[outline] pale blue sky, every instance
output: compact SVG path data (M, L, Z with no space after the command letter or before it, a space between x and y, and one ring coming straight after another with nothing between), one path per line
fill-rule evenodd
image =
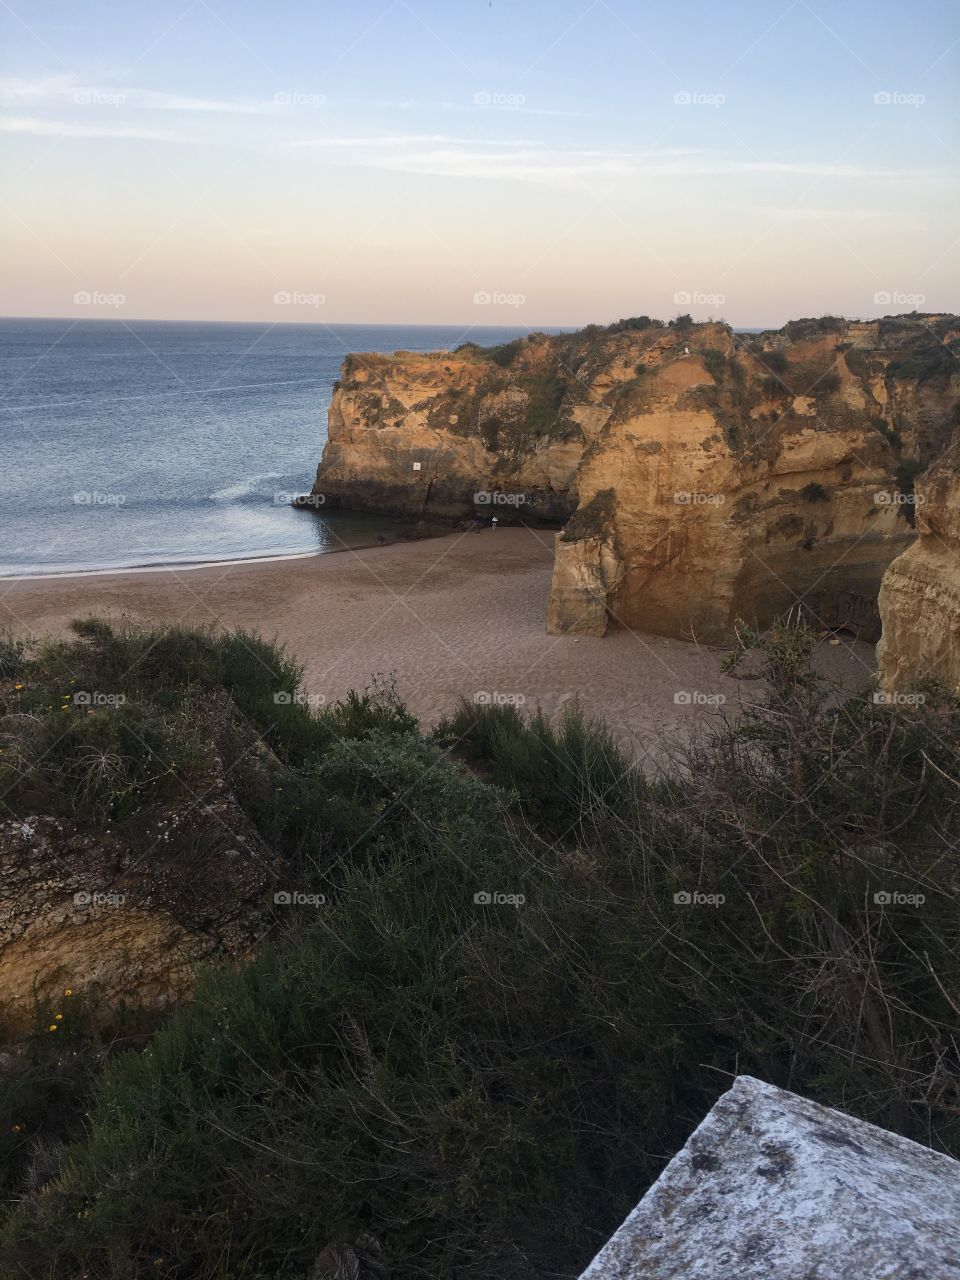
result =
M5 314L344 321L572 324L633 313L715 315L740 325L778 324L802 313L958 309L958 180L960 165L960 9L945 0L760 3L654 5L602 0L366 0L333 4L199 0L147 5L11 0L1 7L0 119L3 185L0 223L9 271Z

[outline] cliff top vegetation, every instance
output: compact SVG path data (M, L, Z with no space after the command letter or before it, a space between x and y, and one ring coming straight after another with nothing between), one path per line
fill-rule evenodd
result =
M52 811L88 834L132 829L138 805L162 805L203 778L209 709L227 704L260 745L226 773L238 804L280 858L282 883L325 902L280 910L272 939L251 962L207 969L192 998L147 1025L132 1008L105 1022L81 985L37 1010L37 1031L9 1048L0 1083L1 1271L6 1276L306 1279L317 1261L345 1248L376 1277L575 1277L737 1072L753 1074L960 1155L958 853L960 705L932 686L894 707L875 700L871 688L841 700L811 670L812 634L782 623L760 636L744 630L730 667L760 680L746 715L694 740L659 777L646 777L600 725L569 708L558 724L505 707L462 704L433 732L423 732L385 683L316 712L297 699L299 671L286 655L255 637L167 628L151 631L87 621L68 642L0 646L3 758L18 757L1 801L8 821ZM125 696L124 706L61 711L65 669ZM133 729L184 766L162 776L144 767ZM189 842L173 852L185 878L193 867Z

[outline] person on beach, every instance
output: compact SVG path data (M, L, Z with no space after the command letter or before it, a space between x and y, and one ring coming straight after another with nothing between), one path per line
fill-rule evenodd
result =
M482 528L483 520L480 513L476 513L473 519L473 526L472 524L473 531L479 534Z
M497 528L498 518L494 515L491 520L491 527L494 531Z

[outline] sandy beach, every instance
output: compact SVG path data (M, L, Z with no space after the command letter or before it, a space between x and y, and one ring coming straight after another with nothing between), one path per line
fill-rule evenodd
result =
M399 692L413 712L428 726L452 708L461 696L508 700L552 714L578 696L587 713L601 716L642 755L656 751L656 741L718 711L703 699L723 695L726 713L756 696L756 684L720 674L723 651L617 628L603 638L547 635L544 622L553 560L553 535L551 531L504 528L368 549L292 559L0 582L0 625L19 636L64 633L73 617L94 615L143 621L243 626L280 641L305 665L305 691L333 700L368 684L373 673L394 674ZM874 670L874 646L844 641L840 646L820 645L817 663L827 674L852 687L867 681ZM690 696L686 704L674 702L677 693Z

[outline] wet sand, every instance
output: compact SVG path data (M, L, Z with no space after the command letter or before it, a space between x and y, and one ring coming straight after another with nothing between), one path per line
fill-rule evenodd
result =
M640 755L659 754L656 742L718 712L706 699L721 693L727 714L757 696L757 682L736 680L719 672L724 651L617 628L603 638L546 635L545 620L553 560L552 532L504 528L368 549L292 559L29 580L0 580L0 625L17 635L64 634L72 618L93 615L155 623L239 625L283 642L305 667L304 690L331 701L368 684L373 674L394 675L405 703L427 726L451 710L461 696L517 701L528 710L540 705L550 715L578 696L587 713L605 718L621 740L633 742ZM873 645L846 642L818 647L817 666L849 687L867 682L874 669Z

